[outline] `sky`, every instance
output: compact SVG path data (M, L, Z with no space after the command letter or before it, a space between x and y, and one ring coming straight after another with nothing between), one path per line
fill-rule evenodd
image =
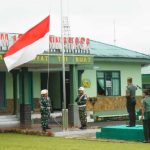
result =
M136 51L147 54L150 54L150 0L62 0L62 16L68 16L69 20L71 36L74 37L86 37L91 39L105 43L118 46ZM51 18L50 23L50 34L52 35L61 36L61 5L60 0L0 0L0 32L17 33L23 33L39 22L43 19L50 14Z

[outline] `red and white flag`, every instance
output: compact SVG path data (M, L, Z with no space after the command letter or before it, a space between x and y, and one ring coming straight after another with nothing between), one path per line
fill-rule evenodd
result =
M49 16L47 17L39 23L33 27L25 33L22 35L20 37L8 50L4 55L4 60L8 70L9 71L16 67L21 65L34 59L37 55L42 53L47 49L48 49L48 38L49 37L44 35L49 32L50 16ZM47 39L45 39L46 37L47 37Z

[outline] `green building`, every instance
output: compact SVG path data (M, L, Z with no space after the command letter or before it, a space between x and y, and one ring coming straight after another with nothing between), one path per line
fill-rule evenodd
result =
M104 43L93 41L91 41L91 53L94 54L94 65L92 69L90 70L85 70L82 76L82 79L87 78L91 81L91 87L86 89L88 95L93 96L95 96L103 94L106 96L125 96L126 87L127 83L126 84L128 76L133 78L133 83L137 85L142 86L141 73L141 67L145 65L150 63L150 56L134 51L119 47L113 45L109 45ZM141 90L137 90L137 95L141 95Z
M142 69L142 88L145 89L150 89L150 65L145 65L147 66L143 66Z
M66 85L66 100L67 108L71 105L75 104L74 100L77 95L78 89L81 85L85 87L85 91L89 97L106 97L109 99L116 97L124 97L125 95L126 81L128 77L132 77L135 84L141 86L142 84L141 72L141 68L143 65L150 64L150 56L130 50L115 46L95 41L90 41L90 46L86 50L82 47L78 47L71 49L65 48L65 65L66 77L65 81ZM3 59L3 55L8 48L8 43L12 43L12 34L6 34L0 35L1 39L0 40L0 114L20 114L20 119L21 125L26 126L31 125L31 112L39 112L40 105L39 107L40 90L48 87L49 93L50 98L51 97L52 101L53 111L57 110L61 111L63 107L62 70L62 54L60 48L51 47L50 51L38 56L34 60L16 68L9 72L8 73ZM136 95L141 96L141 90L138 90ZM87 105L87 110L90 110L91 104ZM99 109L99 105L97 102L97 109Z

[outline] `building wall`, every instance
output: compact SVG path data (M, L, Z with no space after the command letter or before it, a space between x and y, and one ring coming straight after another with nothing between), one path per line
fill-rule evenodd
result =
M145 89L150 89L150 74L142 74L142 88Z
M40 72L33 72L33 98L40 98L41 84Z
M53 106L54 109L60 109L61 107L61 96L62 88L60 84L61 82L60 76L60 72L52 72L50 75L50 79L49 77L50 83L50 91L49 95L51 99Z
M136 85L140 85L138 86L142 87L142 82L141 69L141 65L139 64L132 64L128 63L127 65L122 65L121 74L121 95L125 96L126 87L127 83L127 79L128 77L132 77L133 79L133 84ZM141 96L142 94L142 92L139 88L136 93L137 96Z
M121 87L121 96L125 96L125 94L127 83L127 79L128 77L132 77L133 79L133 84L137 85L142 86L141 71L141 65L136 63L137 64L131 63L124 63L118 62L120 63L106 62L97 62L99 63L95 63L94 68L93 70L85 70L82 76L82 81L85 77L86 78L90 79L91 83L91 87L90 88L86 88L85 91L86 92L88 96L92 97L93 96L97 96L96 73L96 71L120 71ZM142 91L139 89L138 88L136 95L138 96L142 95Z
M13 83L12 74L7 72L6 73L6 99L12 99L13 97Z
M95 102L94 107L91 103L89 99L88 98L87 105L87 110L90 111L94 110L96 112L112 110L112 111L117 110L126 110L126 97L124 96L102 96L94 98L95 100ZM142 96L136 96L136 109L140 109L141 108L141 104Z
M85 91L89 98L90 97L97 97L97 88L96 75L96 71L120 71L121 79L121 96L125 96L126 85L127 85L126 81L128 77L132 77L133 78L133 82L136 86L137 85L141 86L142 82L141 77L141 66L140 64L122 63L99 62L100 63L95 63L93 70L85 70L83 74L82 75L82 80L84 79L88 79L91 83L89 88L85 88ZM56 109L61 107L61 93L60 76L59 72L53 72L50 81L51 81L50 96ZM41 84L40 72L33 72L33 92L34 108L38 110L39 110L39 100L40 96ZM7 109L9 108L13 108L13 85L12 74L10 73L6 73L6 96L7 112L12 112L12 110ZM141 96L142 94L141 90L137 90L137 96ZM12 105L11 107L9 106Z
M88 79L91 83L91 84L90 88L85 88L85 92L87 95L88 96L93 97L97 95L97 89L96 74L96 70L85 70L83 74L82 75L82 82L84 79Z
M40 76L40 72L33 72L33 98L40 98L41 85L40 81L41 82ZM12 99L13 97L13 83L12 74L10 73L6 73L6 99ZM19 90L19 82L18 84L18 92ZM19 97L19 91L18 93L18 99ZM19 81L19 76L18 79Z
M142 84L150 84L150 74L143 74L142 77Z
M35 112L39 112L40 110L40 103L39 102L41 94L40 95L41 87L41 83L40 72L33 72L32 76L33 78L32 77L33 81L33 102L34 110Z
M5 107L4 108L0 108L0 115L3 114L13 114L14 108L13 92L13 85L12 74L7 72L6 71L5 77L6 81L5 79L5 97L6 95L5 99L6 97Z

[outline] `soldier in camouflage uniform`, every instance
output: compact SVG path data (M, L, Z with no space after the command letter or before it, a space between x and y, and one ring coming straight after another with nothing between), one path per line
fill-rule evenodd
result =
M81 129L86 129L87 127L87 118L86 107L86 103L87 97L85 93L84 95L84 89L85 88L81 87L79 89L79 94L76 99L75 101L77 102L79 109L79 116L81 124L80 130Z
M48 90L44 89L46 90L42 90L41 93L40 106L41 104L40 108L41 116L41 123L42 129L45 133L47 128L48 128L48 124L49 112L49 108L48 110L49 104L47 99L48 97Z

